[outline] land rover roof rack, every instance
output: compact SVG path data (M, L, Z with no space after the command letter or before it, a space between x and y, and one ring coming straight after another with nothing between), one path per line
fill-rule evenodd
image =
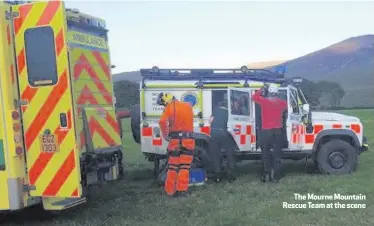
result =
M161 69L155 66L150 69L141 69L140 72L143 79L150 80L226 80L241 79L259 81L264 82L279 83L283 83L286 81L283 73L279 73L264 69L249 69L245 66L238 69L176 69L178 68Z

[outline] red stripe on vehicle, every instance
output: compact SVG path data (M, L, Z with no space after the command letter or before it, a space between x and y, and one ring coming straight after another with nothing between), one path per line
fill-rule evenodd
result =
M67 89L68 85L67 70L66 72L66 68L60 77L58 82L53 88L47 99L43 104L41 108L35 118L26 132L25 137L26 148L28 151L32 144L51 115L56 106L57 105Z
M75 163L75 159L74 150L71 150L68 156L60 168L57 172L52 180L49 184L45 191L43 192L43 196L55 196L58 192L74 169L76 165Z
M143 127L142 130L142 136L147 137L152 136L152 128L150 127Z
M252 126L251 125L247 125L246 128L246 134L249 135L252 133Z
M152 145L155 146L162 146L162 139L156 139L152 140Z
M26 89L24 91L21 96L21 99L24 100L28 100L28 101L30 104L32 100L37 92L38 89L36 88L34 88L29 85L27 85Z
M120 132L118 122L115 120L113 118L107 111L106 114L106 118L105 118L106 120L116 133L119 134Z
M35 183L48 164L49 162L52 158L54 154L55 153L51 153L41 152L38 157L37 159L30 169L29 173L30 183L31 184L35 184ZM57 142L58 146L60 146L66 137L71 127L71 124L69 119L71 116L71 110L69 110L67 114L68 116L68 129L61 130L60 126L59 126L55 129L54 133L57 137Z
M92 116L89 122L89 125L92 137L95 133L95 132L99 133L99 134L104 140L108 145L112 145L116 143L114 141L111 137L93 117Z
M12 63L10 66L10 72L12 84L14 84L15 80L14 66Z
M92 53L96 60L97 61L104 72L107 78L110 79L110 74L109 65L106 64L104 59L102 57L100 53L101 52L96 51L92 51Z
M64 47L65 43L64 42L64 36L63 29L61 28L58 33L55 39L56 47L56 52L57 56L59 56Z
M92 93L89 88L85 85L80 94L80 95L77 100L77 104L82 104L82 105L88 102L88 103L93 104L98 104L98 101L97 101Z
M22 73L24 69L26 64L25 57L25 49L23 48L20 52L17 57L18 71L18 75L22 75L20 74Z
M11 36L9 23L6 27L7 41L8 45L12 44L11 43Z
M353 131L357 133L360 133L361 131L361 126L358 124L353 124L350 126Z
M104 98L108 104L112 104L113 103L112 96L106 89L105 87L98 76L97 75L92 66L84 55L83 53L82 53L78 61L81 63L75 65L74 70L75 79L78 79L83 69L86 70L89 75L93 80L96 86L100 91Z
M244 134L240 135L240 144L242 145L246 144L246 135L242 135Z
M342 128L342 124L335 124L331 126L335 129L341 129Z
M72 192L71 196L73 197L77 197L78 195L78 189L77 188Z
M54 154L54 153L41 152L38 157L37 159L32 166L29 171L29 178L30 184L34 185L52 158Z
M48 1L47 5L44 9L36 25L37 26L41 26L50 24L51 21L55 15L58 9L61 4L61 2L59 1Z
M14 20L14 30L16 35L17 35L21 28L23 24L26 20L27 16L29 13L33 5L29 4L21 5L19 8L19 17L16 17Z

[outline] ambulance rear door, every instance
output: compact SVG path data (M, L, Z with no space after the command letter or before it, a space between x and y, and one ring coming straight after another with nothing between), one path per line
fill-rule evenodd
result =
M228 88L228 105L229 115L228 126L228 130L232 135L240 151L251 151L255 149L256 141L255 126L255 122L252 102L251 97L251 89L245 88Z
M62 1L46 1L12 6L12 10L19 15L13 19L14 28L15 46L17 57L17 63L19 90L21 98L20 103L22 111L22 116L30 194L31 196L54 197L81 197L79 155L76 145L71 88L66 37L66 29L65 8Z

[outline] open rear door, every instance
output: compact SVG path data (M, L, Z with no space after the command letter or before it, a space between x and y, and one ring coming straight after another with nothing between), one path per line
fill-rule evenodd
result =
M14 26L15 46L17 57L19 90L21 98L23 127L24 135L30 195L34 196L67 198L81 196L79 154L76 148L75 129L73 118L73 110L67 46L66 41L66 28L65 9L62 1L48 1L12 6L13 11L18 12L18 16L13 19Z
M252 102L251 97L251 89L247 88L228 88L228 99L229 117L228 126L240 151L250 151L255 149L256 142L255 125L254 115Z

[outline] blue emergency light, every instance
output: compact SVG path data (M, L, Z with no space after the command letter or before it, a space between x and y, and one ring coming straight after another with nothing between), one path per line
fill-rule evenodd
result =
M286 69L285 65L278 65L278 67L277 65L275 69L276 73L282 74L285 74L286 70Z

